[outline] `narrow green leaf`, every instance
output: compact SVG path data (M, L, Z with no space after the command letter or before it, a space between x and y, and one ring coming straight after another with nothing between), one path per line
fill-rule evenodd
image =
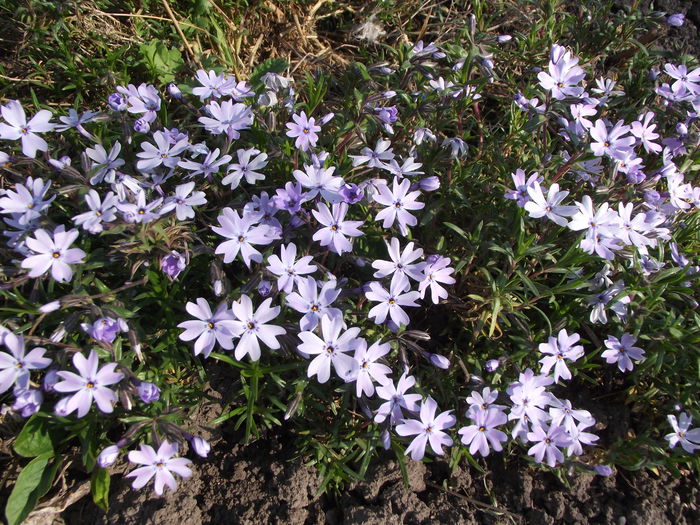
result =
M106 512L108 508L110 483L111 478L107 469L101 468L94 472L91 477L91 491L94 503L96 504Z
M27 517L38 501L52 486L60 462L54 458L53 453L45 453L35 458L22 469L7 502L5 513L8 525L19 525Z

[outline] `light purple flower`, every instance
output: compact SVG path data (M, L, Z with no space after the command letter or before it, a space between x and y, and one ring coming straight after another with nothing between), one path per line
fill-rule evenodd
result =
M367 168L379 168L388 170L389 168L388 162L394 159L394 154L389 140L379 139L377 142L374 150L368 147L361 148L360 155L348 155L352 160L353 166L356 167L367 163Z
M407 448L405 454L411 454L411 458L415 461L419 461L424 457L426 445L429 443L433 452L438 455L444 455L442 446L452 446L453 440L444 430L451 427L456 423L456 419L451 410L443 412L436 416L437 403L429 396L421 405L419 419L404 419L402 423L396 426L396 433L401 436L416 436Z
M625 125L623 121L618 121L610 130L603 119L599 119L589 131L591 138L596 142L592 142L590 146L595 156L600 156L605 155L611 158L614 157L615 152L628 150L632 148L635 142L634 137L625 136L630 130L630 126Z
M203 191L196 191L192 192L195 186L195 182L191 181L177 186L175 190L175 195L167 198L159 212L161 216L174 209L178 220L182 221L189 219L194 218L195 214L193 207L202 205L208 203Z
M141 143L143 150L135 155L141 159L136 164L137 169L141 171L149 172L157 167L162 165L169 168L175 168L180 161L179 154L186 150L190 146L188 141L185 137L174 144L173 145L165 133L161 131L156 131L153 135L156 145L146 142Z
M404 179L399 182L399 177L394 177L392 190L390 190L387 184L380 184L377 188L377 193L373 195L373 199L380 204L386 207L377 214L374 220L383 220L383 228L389 228L397 221L399 230L404 237L408 232L407 226L415 226L418 220L408 211L418 210L423 208L425 204L416 200L420 195L419 191L409 191L411 183L408 179Z
M268 226L258 224L262 218L263 214L259 212L248 212L244 211L242 216L227 206L218 217L220 227L213 226L212 230L218 234L231 240L223 242L217 246L215 253L224 255L223 263L230 263L240 253L245 265L250 268L251 262L262 262L262 254L252 245L267 245L274 241L277 236L275 229Z
M4 344L10 353L4 352L0 352L0 394L4 393L15 385L21 390L27 389L29 385L30 375L30 370L44 369L51 363L51 359L44 357L46 349L39 347L32 349L29 353L25 355L24 337L8 331L4 333Z
M277 317L282 309L278 306L270 307L273 298L265 299L254 313L252 300L246 295L242 295L239 301L232 303L232 310L236 319L233 322L235 333L240 339L235 350L235 358L240 361L247 353L252 361L258 361L261 354L259 340L271 349L280 349L280 344L276 338L286 333L285 329L280 326L265 324Z
M81 324L81 328L91 337L97 341L101 341L111 343L114 341L118 333L128 331L128 327L123 319L116 319L109 317L104 317L96 320L92 325L85 323Z
M350 183L346 183L340 188L339 193L340 195L347 204L354 204L359 202L363 199L364 195L364 190L355 184Z
M342 178L333 176L336 168L332 166L328 168L323 168L322 166L308 165L304 164L304 171L298 170L294 170L293 175L297 181L304 187L309 189L305 200L311 200L320 194L323 199L330 203L339 202L343 200L339 193L340 189L344 182Z
M131 463L146 465L138 468L125 476L136 478L131 486L135 489L143 488L155 475L155 493L159 496L163 495L163 490L166 485L173 491L177 489L177 483L173 475L173 472L184 478L188 478L193 474L189 467L192 462L187 458L174 457L178 450L178 445L164 440L156 452L150 445L140 444L141 451L129 451L128 458Z
M97 458L97 463L100 468L105 468L113 464L117 459L119 455L120 451L120 447L116 444L107 447L100 452Z
M199 175L202 175L209 180L212 180L212 175L218 173L220 167L230 162L232 158L230 155L224 155L219 158L220 153L220 149L218 147L212 151L208 152L203 160L199 162L187 159L179 161L178 166L192 172L187 176L192 177Z
M380 324L384 323L388 316L397 326L405 326L409 324L410 320L408 314L404 311L402 307L415 307L419 306L416 302L420 296L419 292L415 291L404 292L411 287L407 285L408 279L403 275L397 279L392 281L389 292L383 288L379 282L370 282L369 289L365 294L368 300L379 302L368 313L369 318L374 319L375 323Z
M316 145L318 138L318 132L321 131L321 127L315 124L315 120L313 117L309 118L303 110L300 115L295 114L291 116L293 121L286 124L287 130L286 135L291 138L296 138L295 143L295 147L303 151L307 151Z
M90 184L94 185L104 181L111 183L115 182L116 173L116 169L125 164L125 161L119 157L121 150L121 145L117 140L108 153L101 144L95 144L94 148L87 148L84 154L93 161L90 167Z
M52 116L51 112L47 110L41 110L27 122L24 110L19 102L15 100L11 100L4 106L0 106L0 112L7 123L0 123L0 139L11 140L16 140L21 139L23 154L35 159L37 151L48 151L48 145L45 140L36 134L53 130L55 125L49 122Z
M90 233L95 234L102 232L104 229L103 223L108 223L116 220L116 205L117 201L114 193L109 191L102 200L96 190L91 189L84 197L85 201L90 209L90 211L77 215L73 217L73 222L81 227Z
M7 214L12 214L13 218L17 220L20 225L27 225L32 221L40 217L42 212L48 208L56 196L54 195L48 198L46 196L51 185L51 181L44 182L44 180L40 178L27 177L25 184L17 183L14 190L8 189L4 190L4 195L0 200L0 213Z
M414 249L414 242L408 243L402 252L400 248L400 241L396 238L392 238L387 247L391 261L375 260L371 266L377 270L374 274L374 278L382 278L392 275L392 284L403 276L407 278L402 280L410 289L410 283L408 277L420 282L424 279L423 270L426 265L424 262L414 263L417 260L424 254L422 248Z
M59 371L58 376L63 380L54 386L54 390L61 393L75 392L71 397L63 399L62 415L67 415L77 410L77 417L82 418L87 414L94 400L100 411L110 414L113 410L113 405L117 400L116 393L106 387L121 382L123 374L115 371L118 363L108 363L98 370L98 358L97 353L93 348L87 359L80 353L76 353L73 358L73 363L79 374L67 371Z
M163 198L159 197L149 203L146 201L146 192L140 187L134 195L136 202L130 202L126 200L117 202L116 207L122 214L124 220L129 223L148 223L160 218L160 211L156 209L163 203Z
M383 423L389 416L389 425L393 426L404 419L402 409L412 412L418 412L421 398L420 394L407 394L406 392L415 385L415 378L404 373L400 378L396 386L390 381L381 385L376 388L376 392L379 398L386 400L377 410L374 419L375 423Z
M364 234L358 229L363 223L362 221L346 221L345 219L348 209L348 204L343 202L332 205L332 212L325 203L318 203L318 209L311 212L320 224L324 226L313 235L313 239L321 244L321 246L328 246L330 250L338 254L352 251L352 243L348 240L346 236L353 237L357 237Z
M309 378L316 375L319 383L326 383L330 377L331 364L339 377L343 379L353 375L358 365L357 361L346 353L357 348L359 343L357 337L360 331L357 327L348 328L341 336L343 325L342 318L322 317L321 324L323 339L310 331L299 332L299 337L302 341L297 350L304 356L317 355L309 364L307 374Z
M237 140L240 136L240 131L250 128L253 122L253 116L252 109L241 103L234 103L230 100L225 100L220 105L217 101L213 101L205 107L211 117L199 117L199 122L203 124L206 130L213 134L218 134L225 133L229 140Z
M228 308L225 302L220 303L214 314L205 298L198 298L195 303L189 301L186 305L186 311L197 319L178 323L178 327L186 330L178 336L180 340L187 341L197 339L194 345L194 355L204 354L204 358L208 357L217 342L226 350L232 350L234 346L233 339L237 334L237 327L234 323L234 315Z
M528 451L528 455L534 456L536 462L540 463L544 462L551 467L555 467L556 463L564 461L564 456L559 447L567 447L571 445L571 439L566 432L563 427L553 425L548 428L545 424L541 426L535 426L532 431L527 434L528 440L536 444L531 447Z
M128 103L127 111L134 114L143 114L142 120L147 123L155 121L157 117L157 113L160 109L161 105L161 100L157 89L153 85L143 83L136 87L131 83L125 88L122 86L117 86L117 91L127 97Z
M301 279L298 283L298 287L299 293L295 292L289 294L286 298L286 302L288 306L297 311L304 314L299 323L302 331L313 331L325 315L333 319L338 318L342 320L343 315L341 310L330 306L337 298L341 290L337 289L335 280L331 280L324 283L320 291L318 289L318 285L315 279L309 276L305 279Z
M566 380L571 379L572 375L566 364L565 359L575 361L584 355L583 346L574 344L580 340L580 335L575 333L568 335L565 329L561 329L556 339L550 336L547 343L543 343L539 345L539 351L549 355L541 359L540 362L542 364L541 373L545 374L549 374L550 370L554 367L554 381L557 382L561 378Z
M450 275L454 273L454 268L449 267L451 259L437 255L433 261L429 260L423 269L423 278L420 283L418 289L421 299L425 297L425 292L430 288L432 302L437 305L440 300L448 298L448 292L441 284L451 285L457 281Z
M550 186L546 198L541 188L539 182L535 181L527 187L527 191L531 200L524 204L524 209L528 212L530 217L537 218L546 217L561 226L566 226L568 221L564 217L576 214L576 206L559 205L569 193L568 191L559 191L559 186L556 182Z
M278 277L277 282L279 292L291 293L295 284L299 284L303 280L302 276L316 271L317 267L310 263L314 260L311 255L304 256L296 260L297 248L294 243L290 243L286 246L280 245L280 256L273 254L268 257L267 261L268 263L267 270Z
M667 416L668 421L673 428L673 432L668 434L664 437L669 443L669 447L674 448L679 442L684 450L689 453L693 453L700 448L700 428L689 429L692 423L692 418L682 411L677 421L676 416L672 415Z
M15 390L15 402L12 407L14 411L19 413L24 418L28 418L39 410L44 399L41 391L37 389L20 389L19 391Z
M607 348L601 355L609 364L616 364L621 372L629 371L633 371L633 364L632 360L639 361L643 360L645 352L640 347L632 346L636 343L636 339L632 335L624 333L619 341L615 336L608 336L604 343Z
M228 168L227 175L222 180L222 184L230 186L232 190L238 187L241 180L244 176L247 183L253 185L258 181L265 179L265 175L257 171L266 167L268 163L268 155L255 148L250 148L246 149L241 149L237 150L238 163L232 163Z
M507 436L503 431L494 428L507 422L507 417L502 411L497 408L492 408L482 409L480 408L475 411L469 411L467 415L473 419L473 424L460 428L458 432L461 436L462 443L469 446L469 452L473 455L477 453L484 457L488 456L490 452L489 444L497 452L503 451L501 443L507 440Z
M364 394L368 397L372 397L375 392L374 382L384 385L392 381L386 376L392 373L391 368L384 364L376 362L390 352L392 347L387 343L382 344L375 342L368 348L365 339L358 339L359 344L354 354L354 358L358 365L357 367L351 370L352 375L344 379L348 382L356 381L356 394L358 398Z
M21 264L22 268L29 269L29 277L36 278L51 270L51 277L58 282L67 282L72 279L73 271L69 265L83 263L86 255L84 251L78 248L68 248L79 236L78 230L73 229L66 232L64 226L60 225L54 231L53 237L43 229L36 230L33 237L27 237L25 242L30 249L36 253L23 260Z

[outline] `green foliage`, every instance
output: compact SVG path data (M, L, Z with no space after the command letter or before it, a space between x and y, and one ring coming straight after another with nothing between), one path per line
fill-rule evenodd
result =
M61 462L59 458L55 457L49 452L38 456L31 461L23 468L18 477L6 504L5 515L8 525L19 525L29 514L39 500L51 487Z

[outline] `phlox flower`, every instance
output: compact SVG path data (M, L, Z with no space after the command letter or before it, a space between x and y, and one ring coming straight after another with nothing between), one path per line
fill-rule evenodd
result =
M608 203L604 203L596 210L590 195L584 195L581 202L576 202L577 211L573 214L568 226L571 230L578 231L587 229L587 237L592 238L599 234L610 237L614 237L619 227L619 215L611 208Z
M627 306L631 301L630 295L623 295L625 290L623 281L617 281L607 289L588 299L588 305L592 307L590 318L590 322L594 323L599 322L606 324L608 320L606 310L608 307L616 314L619 319L624 321L627 311Z
M368 300L379 302L368 313L369 318L374 319L375 323L380 324L384 323L387 316L398 326L405 326L409 324L410 320L408 314L404 311L402 307L415 307L420 306L416 302L420 296L419 292L415 291L411 291L404 293L405 289L411 289L405 285L408 280L404 275L396 280L393 280L389 291L383 288L379 282L370 282L368 291L364 293Z
M202 162L198 162L191 160L180 160L178 164L179 167L192 171L188 176L193 177L201 174L209 180L211 180L211 176L218 173L220 167L230 162L232 158L230 155L224 155L219 158L220 152L219 148L217 148L212 151L208 152Z
M79 374L67 371L59 371L58 376L63 380L54 385L54 390L61 393L75 392L72 396L59 401L57 408L63 417L77 410L77 417L82 418L87 414L94 400L100 411L110 414L113 410L113 405L117 400L117 394L107 387L120 382L124 376L120 373L115 371L118 363L108 363L98 370L98 358L97 353L93 348L87 359L80 353L76 353L73 357L73 364Z
M7 331L2 338L5 346L11 353L0 352L0 394L6 392L16 384L18 389L23 390L28 389L30 378L30 370L44 369L51 363L51 359L44 357L46 349L39 347L33 349L25 355L25 346L23 336Z
M420 248L414 250L415 242L410 242L401 253L400 246L400 241L396 238L392 238L387 247L391 260L392 261L374 260L371 266L377 270L374 274L374 278L382 278L392 275L392 282L399 279L403 276L407 278L401 280L410 288L409 277L417 281L422 281L424 277L423 270L425 263L413 263L423 255L423 250Z
M535 375L533 371L528 368L519 375L519 380L510 384L507 390L513 405L507 419L519 421L512 432L514 438L519 435L523 438L528 423L538 426L548 420L548 414L544 410L550 403L551 397L546 391L545 387L553 383L553 379L545 375Z
M220 227L213 226L212 230L218 234L231 240L225 241L217 246L215 253L224 255L224 263L230 263L240 252L245 265L250 268L251 262L262 262L262 254L252 245L267 245L274 241L276 236L274 230L266 225L258 225L263 215L259 212L244 212L242 216L228 207L222 210L222 214L217 217Z
M425 297L426 290L430 289L431 299L434 304L438 304L440 300L448 297L448 292L441 284L451 285L457 281L450 275L454 273L454 268L448 267L452 259L440 256L431 256L423 269L423 277L419 285L419 291L421 299Z
M343 202L332 205L332 210L324 203L318 203L318 209L312 211L315 218L323 227L314 234L312 238L323 246L328 246L330 250L339 255L343 253L352 251L352 243L346 237L357 237L364 234L358 228L364 223L361 221L350 221L344 220L348 210L348 205Z
M137 161L136 166L139 171L150 172L155 168L162 165L169 168L175 168L181 160L178 155L189 147L189 141L184 137L173 145L167 135L161 131L156 131L153 135L156 145L150 143L145 141L141 144L143 150L135 155L142 160Z
M667 74L676 81L671 85L673 92L678 93L687 91L695 95L700 94L700 68L697 68L690 72L689 73L685 65L680 65L676 66L672 64L665 64L664 69Z
M419 419L405 419L396 426L396 433L401 436L416 436L407 448L405 454L410 454L413 461L419 461L424 457L426 445L429 443L433 452L438 455L444 455L442 446L451 446L453 442L452 438L443 431L456 424L456 419L451 410L443 412L436 416L437 403L429 396L421 405Z
M414 157L410 156L403 161L401 165L394 159L391 160L388 165L388 171L394 175L400 178L407 176L421 175L425 173L419 169L423 164L416 162Z
M377 188L377 193L373 195L374 201L386 207L376 215L375 220L383 220L383 228L389 228L397 221L400 233L405 237L408 232L407 226L415 226L418 220L409 211L422 209L426 204L416 201L420 195L420 191L409 191L412 183L407 179L403 179L399 182L399 177L394 177L392 189L390 190L387 184L379 184Z
M317 281L312 276L305 279L301 279L297 284L299 292L290 293L286 298L287 305L298 312L304 314L299 323L302 331L310 331L314 330L324 316L334 319L338 318L342 320L343 315L341 310L330 306L337 298L341 290L336 288L336 281L332 280L325 282L319 292Z
M645 351L638 347L633 346L636 342L636 338L626 333L619 339L614 336L608 336L604 343L607 348L600 356L606 359L607 364L616 364L621 372L630 371L634 370L632 360L639 361L643 360Z
M122 214L125 221L131 223L148 223L160 217L160 212L156 210L164 200L160 197L147 204L145 192L141 187L135 194L135 203L124 201L117 202L116 206Z
M554 44L550 56L550 61L548 67L548 72L542 71L538 73L539 82L542 87L550 92L555 99L562 100L568 96L579 98L583 93L583 88L577 85L585 76L583 69L577 65L579 59L571 55L571 53L561 46Z
M590 427L593 423L586 422L582 422L566 430L571 440L571 444L567 446L566 452L568 456L574 456L583 454L583 450L582 445L592 445L599 440L599 436L589 432L585 432L584 430Z
M531 200L525 203L524 208L529 213L530 217L537 218L546 217L560 226L566 226L568 221L564 217L570 216L576 214L576 206L559 205L569 193L568 191L559 191L559 185L555 183L551 185L545 198L539 182L535 181L531 185L527 186L527 191Z
M546 354L551 354L539 360L542 366L541 373L545 374L549 374L550 370L554 367L554 381L557 383L560 377L566 380L571 379L572 375L566 364L565 359L575 361L584 355L583 346L574 344L580 340L580 335L575 333L568 335L565 329L561 329L556 339L550 336L547 343L543 343L539 345L539 351Z
M25 241L28 248L35 252L35 255L31 255L22 261L21 267L29 270L29 277L36 278L51 270L51 277L58 282L67 282L72 279L73 271L69 265L83 263L86 255L84 251L78 248L68 248L77 238L79 234L78 229L72 229L66 232L64 226L60 225L54 230L53 237L43 229L39 229L34 232L34 237L27 237Z
M177 489L177 483L172 473L174 473L184 478L188 478L193 474L189 467L192 462L187 458L174 457L179 449L177 443L170 443L166 440L161 443L157 453L150 445L140 444L140 451L129 451L128 458L131 463L144 465L125 475L134 478L132 485L135 490L144 487L155 475L155 493L159 496L163 495L163 490L166 485L173 491Z
M186 258L181 254L175 250L173 250L169 253L161 258L160 263L161 270L172 280L176 279L181 272L186 268L187 264Z
M612 79L607 79L603 77L598 77L595 81L597 87L592 88L591 91L596 94L601 95L601 103L605 104L608 97L621 96L625 94L624 91L615 89L617 82Z
M199 117L198 121L204 126L207 131L213 134L218 134L225 133L229 140L237 140L240 136L240 131L250 128L253 122L253 116L252 109L241 103L234 103L227 99L220 104L216 101L211 102L205 107L210 116Z
M551 418L551 425L563 426L565 430L571 434L575 431L577 425L576 421L585 424L585 428L595 424L595 420L588 410L574 410L569 399L561 399L551 394L550 401L549 414Z
M0 123L0 139L11 140L16 140L21 139L22 147L22 153L28 157L35 158L37 151L48 151L48 145L46 141L37 134L50 131L54 129L55 124L49 122L52 116L51 112L47 110L40 110L28 122L23 108L19 101L11 100L4 106L0 106L0 112L7 123Z
M51 185L51 181L44 182L44 180L40 178L27 177L25 184L17 183L14 190L8 189L4 191L4 195L0 200L0 213L13 215L20 225L27 225L32 221L40 217L42 212L47 209L55 198L55 194L47 199L46 196Z
M278 316L281 310L280 306L270 307L273 298L265 299L255 311L253 311L253 302L247 295L242 295L239 301L233 303L231 308L236 319L233 323L236 335L241 337L234 352L235 358L240 361L247 353L252 361L258 361L261 354L259 340L272 349L279 349L280 347L277 337L286 333L285 329L280 326L266 324Z
M346 353L357 348L359 343L357 337L360 331L357 327L348 328L341 336L343 325L342 318L332 318L326 316L321 319L322 339L310 331L303 331L298 334L302 342L298 347L299 352L306 356L317 355L310 362L307 372L309 378L316 375L319 383L326 383L330 377L331 363L338 377L345 379L354 375L358 365L357 361Z
M68 129L75 128L84 136L89 139L93 139L93 137L83 126L83 124L93 121L99 116L99 113L91 111L86 111L80 115L75 109L71 108L70 107L68 116L59 116L59 120L64 124L56 125L55 130L59 132L67 131Z
M598 119L595 123L589 130L591 138L595 141L590 144L591 149L596 156L600 156L605 155L613 159L615 152L628 150L632 148L635 142L635 137L624 137L630 130L630 126L625 125L623 121L619 121L610 129L606 126L606 122L602 119Z
M364 394L368 397L372 397L375 392L374 382L383 385L390 383L390 379L386 376L392 373L391 368L377 361L383 357L391 351L391 346L387 343L374 342L368 349L365 339L358 339L358 346L354 354L354 358L358 365L357 367L352 369L353 375L345 378L347 382L356 381L356 394L358 398Z
M198 191L192 192L196 183L192 181L187 183L177 186L175 190L175 196L168 197L165 202L159 213L162 215L174 209L178 220L183 221L189 218L194 218L195 213L192 207L206 204L207 200L204 192Z
M304 187L310 189L306 195L306 200L311 200L320 194L323 199L330 203L340 202L342 198L339 194L343 182L343 178L333 176L336 167L324 168L321 166L308 165L304 164L304 171L298 170L294 170L293 175L297 181Z
M302 276L317 271L317 266L310 264L313 260L313 257L309 255L296 259L297 253L297 247L294 243L290 243L286 246L280 245L280 256L273 254L268 257L267 261L268 263L267 270L278 277L277 282L279 291L287 293L291 293L295 284L299 285L304 280Z
M356 167L365 164L370 168L375 168L388 169L388 165L387 163L394 159L394 154L389 140L379 139L377 142L374 150L368 147L361 148L360 155L348 155L352 160L353 166Z
M678 421L674 415L668 415L667 418L674 431L668 434L664 437L669 443L669 447L674 448L679 442L684 450L689 453L693 453L700 448L700 428L689 429L692 423L692 418L685 413L681 412Z
M120 318L116 319L109 317L103 317L96 320L93 324L81 323L81 328L91 337L97 341L112 343L116 338L119 332L128 332L128 326L124 320Z
M237 150L238 163L232 163L228 168L227 175L222 180L222 184L231 186L231 189L236 189L244 176L247 183L253 185L258 181L265 179L265 175L257 171L266 167L268 163L268 155L255 148L249 148L247 149L241 149Z
M475 411L469 411L467 415L473 419L473 424L459 429L458 432L461 436L461 440L464 445L468 445L470 454L474 455L478 452L481 456L485 457L489 455L490 449L489 445L497 452L502 451L502 442L507 441L507 435L495 427L507 423L507 417L502 411L496 408L492 408L482 409L480 408Z
M295 147L303 151L307 151L316 146L318 139L318 134L321 130L320 126L316 125L314 117L308 117L303 110L299 115L296 114L292 115L293 122L286 123L287 130L286 135L291 138L295 138Z
M572 440L563 427L552 425L548 428L545 424L541 426L535 426L532 431L527 434L528 440L536 444L531 447L528 451L528 455L532 455L537 463L545 462L550 467L555 467L556 463L564 461L564 456L559 447L567 447L571 445Z
M238 327L235 323L234 315L228 308L225 302L221 302L213 314L207 301L203 298L197 298L196 303L186 302L186 311L197 319L182 322L176 326L186 330L179 335L179 340L188 341L196 339L194 346L194 355L203 354L205 358L209 356L217 341L224 350L232 350L234 346L233 339L238 333Z
M374 419L376 423L383 423L389 416L389 425L392 426L402 421L404 417L402 409L411 412L418 412L421 399L420 394L407 394L406 392L415 385L415 378L404 373L395 386L390 380L375 389L378 397L386 401L377 410Z
M643 235L649 233L653 228L647 221L647 213L639 213L632 217L633 207L633 203L629 203L625 204L620 202L618 206L618 213L620 220L620 226L616 234L617 238L621 240L624 244L636 246L641 254L647 254L647 246L656 246L658 240Z
M156 120L158 112L161 106L161 100L157 89L152 85L143 83L136 87L131 83L125 88L122 86L117 86L117 92L125 96L128 102L127 111L136 114L143 114L142 120L147 124Z
M104 228L103 223L113 222L116 218L116 198L113 192L108 192L102 200L99 194L91 188L85 196L85 201L90 209L90 211L77 215L73 217L73 222L90 233L95 234L100 233Z
M210 98L221 98L229 89L231 80L224 72L217 75L215 71L211 70L207 72L201 69L196 72L195 76L197 80L201 85L193 88L192 93L196 96L200 97L200 101L204 102L206 100Z
M284 189L276 189L276 195L272 197L274 203L277 208L281 210L285 210L291 214L297 213L301 208L301 204L308 199L307 194L303 192L301 184L298 182L294 183L288 181L285 185Z
M659 154L662 150L662 146L653 141L659 138L659 134L654 131L656 124L652 124L651 121L656 115L650 111L644 114L639 116L637 121L631 122L631 133L643 146L647 153L652 153Z
M497 400L499 393L497 390L493 390L489 387L485 387L481 393L474 391L468 396L466 400L469 405L469 409L466 416L473 418L473 414L480 410L484 411L492 408L502 410L506 408L504 405L500 405L493 403Z
M531 199L527 189L532 186L535 182L540 183L543 179L538 172L535 172L526 178L526 174L522 169L518 168L515 173L511 174L515 188L507 191L504 196L508 199L515 200L518 206L522 209Z
M15 401L12 406L12 410L19 414L24 418L28 418L39 410L42 404L44 399L42 391L38 389L30 389L15 390Z
M452 159L456 159L459 157L466 157L468 150L468 146L461 138L457 137L451 137L443 140L441 146L444 148L450 148L450 155Z

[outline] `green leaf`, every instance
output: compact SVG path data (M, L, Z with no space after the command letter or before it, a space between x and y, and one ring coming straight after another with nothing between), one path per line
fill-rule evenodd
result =
M60 463L51 453L46 453L35 458L22 469L7 502L5 513L8 525L18 525L27 517L38 501L51 487Z
M106 512L108 508L110 483L111 478L107 469L101 468L92 474L91 479L91 490L94 503L96 504Z
M40 417L36 415L31 416L16 439L14 446L15 452L24 457L33 457L48 453L54 454L55 449L54 444L58 439L55 430L46 418Z

